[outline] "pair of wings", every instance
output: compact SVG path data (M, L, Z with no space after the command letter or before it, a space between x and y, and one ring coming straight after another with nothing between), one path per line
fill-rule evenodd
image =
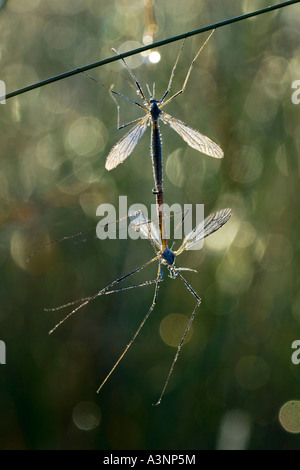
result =
M203 222L198 225L184 238L183 242L178 250L174 252L175 256L176 256L186 250L196 249L194 247L207 237L219 229L228 221L232 214L232 210L227 208L226 208L207 217ZM141 211L137 211L129 214L129 218L133 227L141 233L142 237L147 239L161 252L162 246L160 234L153 222L147 220L143 212Z
M179 134L188 145L206 155L216 158L222 158L224 154L221 148L214 142L206 136L202 134L198 131L186 125L181 121L161 111L159 117L165 124L169 124L172 129ZM123 136L111 150L106 160L105 168L109 170L113 169L125 160L132 152L138 143L145 131L151 118L150 112L148 112L140 121Z

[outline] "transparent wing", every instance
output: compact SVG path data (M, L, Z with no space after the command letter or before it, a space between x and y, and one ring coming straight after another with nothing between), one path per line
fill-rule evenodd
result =
M202 134L198 131L186 125L181 121L161 111L160 117L165 124L169 124L171 128L181 136L184 141L188 143L188 145L197 150L209 156L217 158L223 158L224 154L221 148L214 142L206 136Z
M148 113L145 117L140 120L130 131L125 134L122 139L118 141L116 145L112 148L106 160L105 167L107 170L111 170L124 161L132 152L138 143L147 128L147 124L150 114Z
M151 243L155 245L158 250L162 249L161 248L161 238L158 230L154 224L146 218L142 211L129 211L129 218L133 227L142 234L142 238L148 239Z
M224 209L209 216L185 237L182 244L180 248L175 252L176 256L185 250L193 249L193 247L205 238L215 232L219 229L228 221L232 214L232 209Z

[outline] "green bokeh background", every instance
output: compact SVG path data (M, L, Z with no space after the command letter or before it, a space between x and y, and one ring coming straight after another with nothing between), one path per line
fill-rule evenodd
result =
M140 323L152 301L153 285L95 300L49 336L48 332L70 309L48 312L43 308L52 307L95 293L113 280L148 260L154 254L151 245L144 241L120 240L94 240L92 230L82 237L70 239L43 250L26 263L26 256L47 242L97 225L96 207L104 202L118 206L118 195L127 195L129 205L139 201L149 207L153 203L151 162L149 155L149 130L126 162L112 172L104 171L105 156L125 131L116 131L117 110L106 89L81 74L9 100L0 106L1 146L0 174L1 272L0 339L6 343L7 365L0 365L0 449L214 449L221 448L272 449L299 449L300 422L296 404L300 397L300 367L291 362L292 342L300 338L299 253L299 197L300 105L292 104L292 82L300 79L300 5L296 5L217 30L196 63L185 93L169 105L167 111L210 137L222 146L226 157L221 162L201 155L186 145L173 131L162 124L165 199L168 204L205 204L205 213L231 206L234 215L226 226L208 240L203 250L182 254L179 264L199 270L184 275L203 299L188 343L183 347L161 406L152 407L160 393L176 349L166 344L161 322L171 314L190 315L196 302L179 280L165 279L160 289L157 306L137 340L98 396L95 392ZM154 4L155 24L150 25L151 2L136 1L56 0L9 0L0 13L1 45L1 75L8 92L71 69L111 56L113 47L123 51L142 45L145 33L153 32L156 41L270 5L270 1L161 1ZM151 65L146 57L135 57L127 61L143 85L155 82L157 98L164 92L179 49L179 42L160 48L161 62ZM94 78L136 100L123 65L119 62L89 72ZM183 83L189 64L207 35L187 39L173 82L175 92ZM141 116L138 109L119 99L122 123ZM132 278L134 283L156 277L155 265ZM175 316L175 331L182 317ZM285 404L288 412L279 414Z

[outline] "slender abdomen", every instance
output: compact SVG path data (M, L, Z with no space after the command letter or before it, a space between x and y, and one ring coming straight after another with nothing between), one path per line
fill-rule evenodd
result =
M163 180L162 157L162 152L161 139L158 120L153 120L152 125L151 149L153 170L153 174L155 183L155 187L156 191L163 191Z
M165 228L164 216L163 199L163 174L162 151L161 138L160 134L158 118L156 119L152 118L152 124L151 147L152 162L153 168L153 173L155 184L154 193L156 196L156 201L158 213L159 223L159 228L161 236L163 249L167 247Z

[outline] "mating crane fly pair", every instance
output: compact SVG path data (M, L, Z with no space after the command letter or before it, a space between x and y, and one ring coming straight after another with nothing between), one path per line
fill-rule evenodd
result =
M132 344L156 305L159 286L163 278L162 265L166 266L172 279L179 278L196 300L196 304L178 347L160 396L156 404L160 403L165 391L181 348L201 302L201 298L183 276L180 271L194 271L190 268L175 267L175 258L184 251L192 249L202 240L219 229L228 221L232 214L231 209L224 209L209 216L185 237L182 244L178 250L174 251L168 247L164 226L163 197L163 173L161 140L159 130L159 119L176 131L189 146L211 157L220 158L224 156L222 149L213 141L198 131L188 126L181 121L167 114L161 109L176 97L184 92L193 66L202 49L211 37L212 32L197 53L191 64L182 87L179 91L166 100L171 88L175 70L183 47L182 45L172 70L167 89L159 101L155 99L148 86L147 87L150 97L148 101L139 82L120 53L120 56L135 84L137 93L143 99L143 105L117 92L110 88L110 92L133 103L146 112L145 116L119 127L119 108L118 104L118 130L135 123L134 127L122 137L112 149L107 157L105 166L107 170L111 170L120 164L131 154L150 123L152 127L151 140L151 153L155 187L152 192L156 195L156 202L159 224L159 231L152 222L147 220L140 210L128 215L133 227L140 231L143 237L150 241L155 251L155 257L109 284L94 295L71 302L56 308L46 309L51 311L71 306L79 303L80 304L64 317L49 333L53 332L67 319L91 301L98 297L139 287L155 284L155 289L152 303L146 315L129 343L99 387L98 393L120 362ZM156 261L158 262L158 269L156 279L128 286L115 288L116 285L150 265Z

